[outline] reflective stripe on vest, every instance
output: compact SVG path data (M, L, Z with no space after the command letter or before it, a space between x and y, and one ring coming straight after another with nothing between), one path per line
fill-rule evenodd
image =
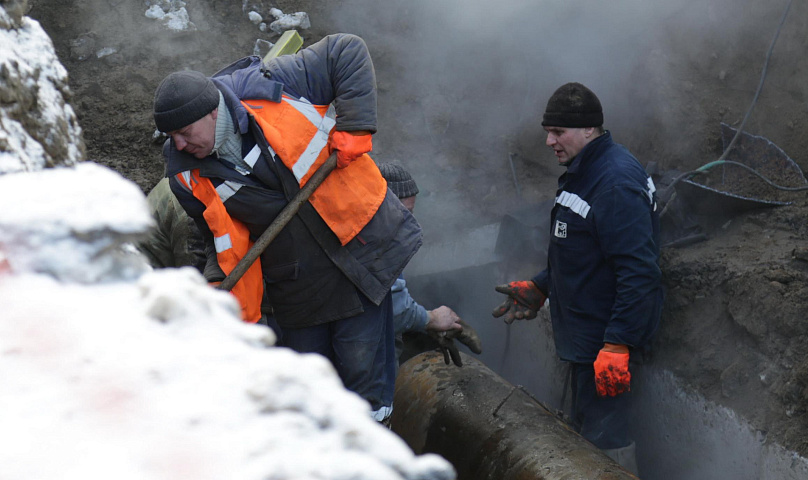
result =
M556 198L555 203L569 208L570 210L584 218L586 218L591 207L588 203L576 194L565 191L562 191ZM647 191L645 192L653 206L653 210L655 211L657 207L654 201L654 195L656 188L654 183L650 176L647 179Z
M297 100L284 96L280 103L264 100L246 100L241 103L254 117L269 144L284 164L294 175L301 188L330 155L330 133L336 121L328 115L328 106L313 105L305 101ZM356 236L373 217L386 196L387 185L378 168L370 156L363 155L344 168L335 169L308 199L321 217L344 245Z
M562 191L556 198L555 203L569 208L575 213L584 218L586 218L590 209L590 205L576 194L565 191Z
M259 146L256 144L244 158L244 161L251 167L249 168L254 168L256 161L260 158L261 152Z
M223 202L238 189L235 182L225 182L215 189L210 179L200 176L198 169L178 173L176 177L180 184L189 191L206 206L203 216L213 235L219 266L228 276L254 243L250 241L248 228L241 222L229 215ZM261 317L261 303L263 295L263 281L260 261L255 261L230 292L237 298L241 306L243 320L255 324ZM231 184L223 187L227 183Z
M656 211L657 207L657 205L655 201L654 200L654 194L656 190L655 184L654 183L650 175L647 179L647 186L648 190L647 193L649 197L649 201L653 203L653 211Z

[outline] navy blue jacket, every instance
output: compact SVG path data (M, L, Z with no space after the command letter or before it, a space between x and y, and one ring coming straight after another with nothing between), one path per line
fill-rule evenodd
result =
M280 89L296 98L304 97L314 104L336 106L338 130L376 130L376 106L375 77L366 46L359 37L345 34L330 35L297 54L275 58L263 66L259 57L245 57L214 75L212 79L223 96L234 123L233 128L241 134L243 156L257 144L263 153L250 173L239 172L230 164L213 156L200 160L178 150L171 143L166 151L166 171L172 190L188 214L195 219L206 241L208 263L217 263L212 236L203 217L205 206L176 181L175 174L196 168L217 187L227 180L238 189L223 203L230 215L246 224L254 240L259 237L299 189L296 179L280 160L273 157L257 124L242 105L240 99L266 98L279 100ZM422 243L421 227L390 189L375 215L353 240L343 247L310 203L306 202L260 257L267 294L275 318L282 327L291 328L311 326L356 315L363 311L359 295L363 295L378 305L388 295L393 284ZM205 269L209 281L222 280L209 277L208 273L217 269Z
M610 133L606 132L585 146L559 179L555 205L551 213L551 229L547 268L533 279L537 286L548 295L556 349L562 360L583 363L592 363L605 342L627 345L635 349L646 346L657 329L660 320L663 298L659 260L659 221L653 183L640 164L626 148L613 142Z

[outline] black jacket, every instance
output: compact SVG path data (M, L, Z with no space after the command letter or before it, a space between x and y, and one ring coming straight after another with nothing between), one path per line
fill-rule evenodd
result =
M262 66L259 57L246 57L211 77L223 95L237 130L241 133L243 154L249 152L257 143L262 149L262 156L250 174L242 175L231 165L212 156L201 161L171 146L168 150L166 175L171 179L172 189L189 215L195 219L206 240L209 262L216 262L211 233L202 216L205 206L177 183L174 174L197 168L217 186L226 181L238 183L239 190L225 202L229 215L246 223L254 240L261 234L299 189L294 176L281 162L271 157L260 129L240 103L241 98L273 98L279 82L287 95L305 98L315 104L333 104L337 110L337 130L376 130L375 77L366 46L360 38L352 35L339 34L327 37L295 55L279 57ZM389 292L392 285L422 243L421 227L390 190L372 219L355 238L344 247L310 204L306 203L260 257L269 300L279 325L288 328L311 326L356 315L362 311L359 295L363 294L378 305Z

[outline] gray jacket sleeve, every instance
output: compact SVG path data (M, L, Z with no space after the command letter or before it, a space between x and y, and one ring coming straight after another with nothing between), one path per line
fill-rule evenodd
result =
M402 277L398 277L391 288L395 334L399 334L412 331L425 332L426 326L428 322L428 315L426 309L415 301L411 296L406 286L406 282Z
M284 84L284 92L295 97L302 97L314 104L325 105L333 103L336 110L337 118L336 129L343 131L369 130L375 134L377 127L377 96L375 72L367 46L360 37L350 34L334 34L326 37L293 55L285 55L271 59L264 65L272 79Z

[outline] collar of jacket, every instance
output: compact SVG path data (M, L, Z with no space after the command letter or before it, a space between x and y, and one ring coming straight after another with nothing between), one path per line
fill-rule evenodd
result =
M170 139L166 142L171 142L170 147L164 151L166 164L165 177L171 177L182 172L195 169L199 169L200 175L207 177L212 177L224 179L231 178L238 178L240 182L252 185L260 185L258 182L237 172L233 166L227 162L216 158L216 156L211 155L203 159L199 159L185 152L177 150ZM248 143L245 148L251 148L251 144Z
M583 170L595 159L600 157L601 153L612 144L612 140L610 132L607 130L597 138L593 140L582 149L567 168L567 173L573 175L580 173Z
M260 57L252 56L243 58L214 74L211 79L223 95L229 112L238 128L240 134L246 134L249 130L248 112L241 103L242 99L258 98L267 99L277 103L281 101L283 90L283 85L264 76L260 69L261 61Z
M248 171L252 169L243 161L242 152L242 136L236 128L224 100L223 95L220 94L221 101L219 108L220 113L216 121L215 134L214 150L212 154L219 158L232 164L239 165Z
M166 154L166 177L171 177L182 172L197 169L201 172L209 170L209 165L214 164L221 164L214 156L209 156L203 159L198 159L192 155L174 148L173 140L171 146Z
M238 97L227 85L217 78L212 78L212 79L222 94L229 113L239 133L244 134L249 130L248 113L238 98Z

